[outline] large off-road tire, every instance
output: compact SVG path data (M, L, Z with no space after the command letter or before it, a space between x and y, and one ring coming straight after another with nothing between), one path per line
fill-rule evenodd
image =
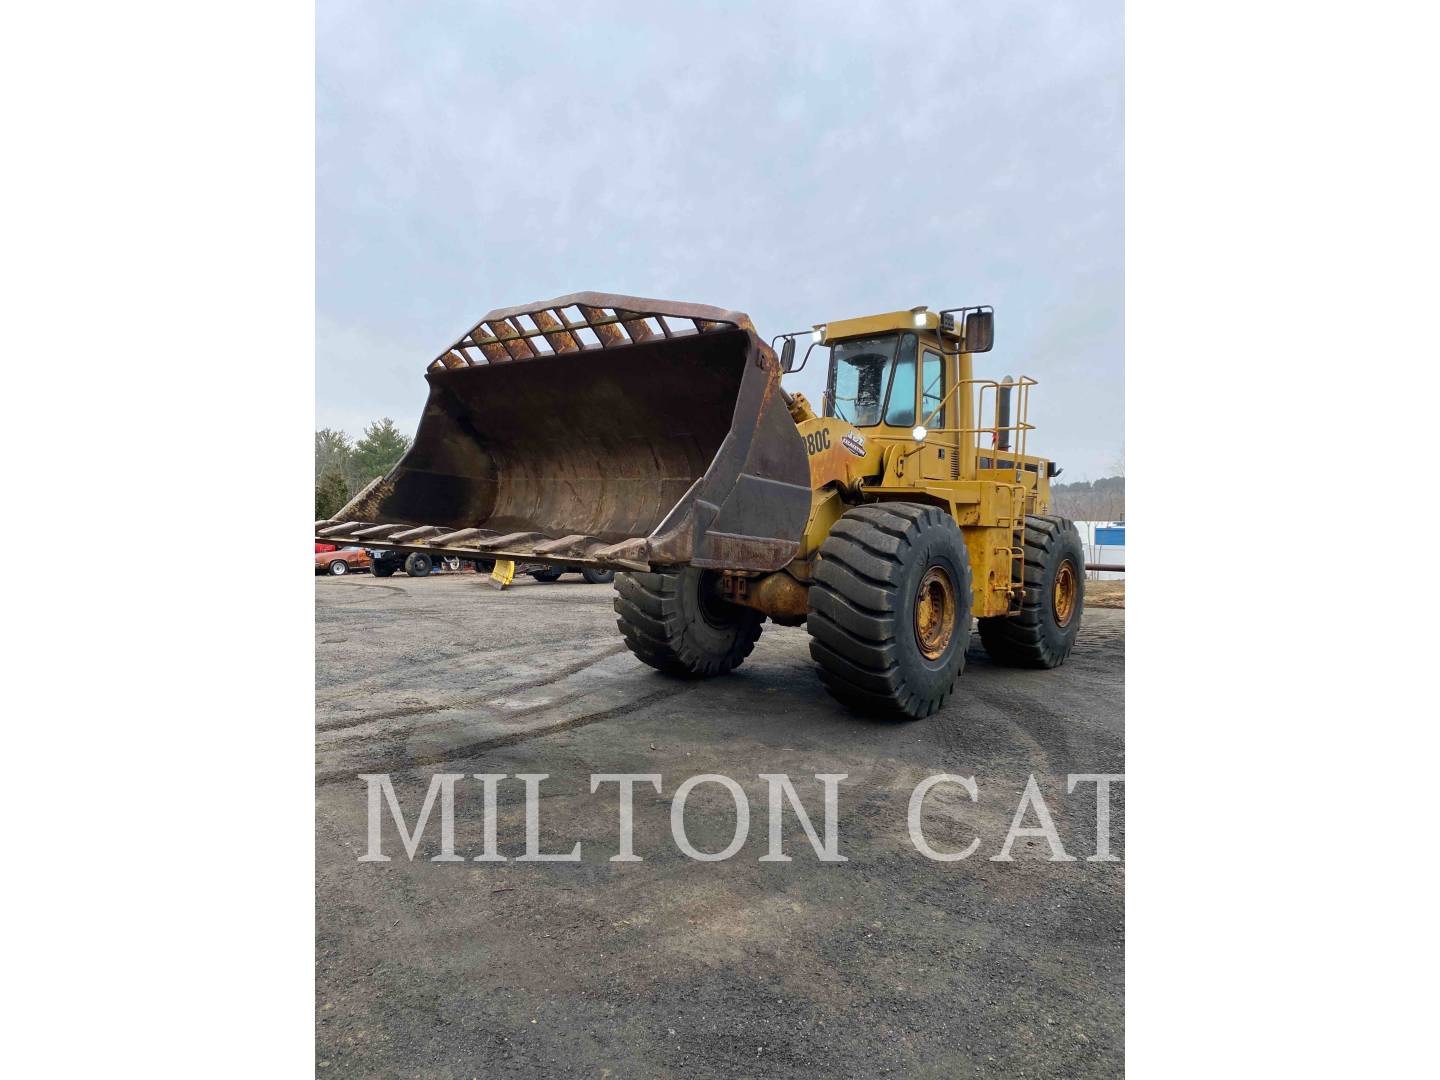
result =
M835 698L858 711L897 718L917 719L931 715L945 703L963 669L971 630L972 582L968 553L962 534L952 517L937 507L911 503L887 502L859 506L843 514L822 545L809 596L808 626L812 658L819 664L821 680Z
M329 563L327 569L329 574L335 576L342 576L348 573L349 569L348 564L342 559L340 560L335 560Z
M1078 532L1070 520L1059 516L1028 516L1025 521L1024 556L1024 597L1019 613L978 620L980 636L988 656L995 662L1009 666L1045 669L1061 665L1071 652L1082 620L1084 601L1084 549Z
M424 577L430 574L432 567L432 563L429 556L418 552L409 554L406 558L404 564L405 572L412 577Z
M543 569L532 571L530 576L537 581L548 583L556 581L561 577L564 571L560 568L552 567L548 567Z
M591 584L607 584L612 582L615 576L614 571L590 568L586 568L581 571L584 582Z
M376 577L387 578L393 575L397 568L396 563L389 561L381 561L377 560L372 562L372 575Z
M677 573L624 573L617 575L615 607L618 626L630 650L644 663L670 674L698 678L723 674L735 669L751 652L760 634L764 617L759 611L726 603L714 593L714 575L691 566Z

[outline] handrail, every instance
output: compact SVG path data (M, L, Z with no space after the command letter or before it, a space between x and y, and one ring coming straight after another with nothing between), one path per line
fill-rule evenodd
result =
M1017 482L1022 480L1029 432L1036 427L1028 422L1028 400L1030 388L1039 384L1034 378L1022 375L1015 381L1004 383L991 379L974 378L956 381L919 426L926 427L927 434L951 434L959 436L990 434L992 452L1006 454L1013 458ZM973 426L931 427L930 423L941 411L962 386L980 387L974 405L976 418L985 416L986 389L994 389L996 393L993 409L997 422L991 425L977 424ZM1001 389L1014 391L1012 422L1003 426L998 423L998 395ZM911 442L902 436L870 435L878 442L904 443ZM1000 432L1012 433L1014 447L1000 448ZM902 456L903 461L922 449L922 444L914 444ZM975 445L977 452L981 448L976 438Z

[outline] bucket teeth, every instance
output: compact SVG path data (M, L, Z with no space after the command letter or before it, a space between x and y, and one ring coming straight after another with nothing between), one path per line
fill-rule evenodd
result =
M515 532L484 539L474 546L479 550L500 550L517 551L531 546L537 541L545 541L544 535L536 532Z
M474 539L485 535L492 531L476 528L466 528L431 538L428 542L435 547L452 546L457 546L465 544Z
M421 526L397 533L386 538L392 542L407 542L422 539L429 540L432 535L441 533L441 529L435 526Z
M533 548L533 553L537 555L562 555L579 556L588 548L601 546L601 541L594 537L583 534L574 534L539 544Z
M375 539L386 538L406 530L406 525L376 525L362 528L352 534L355 539Z
M610 544L593 535L577 533L551 540L539 532L514 532L503 534L477 527L449 530L436 526L416 526L400 524L376 524L360 521L345 522L317 521L316 538L327 537L343 543L368 542L382 547L403 546L459 555L487 553L523 560L529 557L552 559L570 558L584 564L640 571L649 571L647 539L639 536Z
M331 526L317 531L317 537L326 537L348 533L357 528L367 525L368 523L357 521L351 521Z
M599 547L589 552L589 557L603 564L621 566L628 569L646 571L651 568L647 557L648 551L648 544L645 538L631 538L615 544Z

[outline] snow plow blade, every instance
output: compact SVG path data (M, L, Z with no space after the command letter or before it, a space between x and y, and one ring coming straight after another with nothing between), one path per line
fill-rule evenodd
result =
M582 293L492 312L429 365L430 393L414 443L398 465L351 500L332 520L316 522L316 537L327 542L460 556L637 570L685 566L773 572L797 554L810 506L809 468L804 445L786 406L777 360L743 313L706 306L597 293Z

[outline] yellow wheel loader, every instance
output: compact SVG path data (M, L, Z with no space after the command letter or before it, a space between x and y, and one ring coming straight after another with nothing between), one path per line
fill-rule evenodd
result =
M1072 523L1049 513L1053 462L1027 453L1029 378L976 379L971 360L993 343L993 311L987 306L932 311L925 307L833 322L762 341L744 312L596 292L492 311L428 366L429 395L414 443L401 462L315 530L320 541L434 555L617 571L615 607L620 633L641 662L680 677L729 673L751 653L766 618L783 625L807 625L821 680L841 703L868 712L915 719L943 706L963 668L974 619L987 655L1005 664L1047 669L1065 661L1075 641L1084 606L1084 548ZM827 372L821 409L782 389L781 378L817 357Z

